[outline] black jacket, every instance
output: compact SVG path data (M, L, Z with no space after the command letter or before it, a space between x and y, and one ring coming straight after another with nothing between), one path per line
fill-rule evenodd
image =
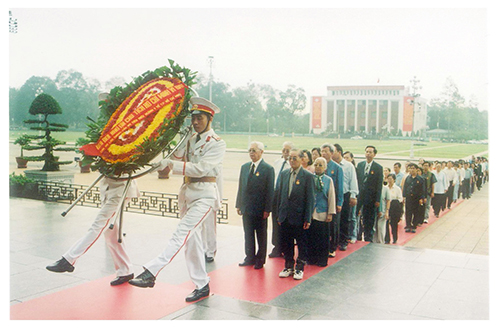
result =
M254 215L260 216L265 212L271 212L274 190L274 168L262 160L256 169L254 174L249 179L249 175L252 162L245 163L241 168L239 180L239 184L236 202L236 208L239 208L243 214Z

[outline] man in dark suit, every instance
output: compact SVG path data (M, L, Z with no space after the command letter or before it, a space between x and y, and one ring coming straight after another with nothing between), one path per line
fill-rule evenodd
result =
M243 216L243 226L245 238L245 260L238 266L250 266L254 265L254 269L261 269L265 262L267 247L267 224L269 215L271 211L274 191L274 169L261 158L264 151L264 145L260 142L251 142L249 149L249 154L251 161L242 165L240 173L238 192L236 202L236 206L238 214ZM258 250L255 254L256 245L255 240L255 236L257 236Z
M358 208L358 214L362 212L364 228L364 240L372 243L373 235L373 229L377 210L380 205L380 201L383 182L383 170L382 166L374 161L373 160L377 153L375 146L367 146L365 149L365 156L366 160L359 163L357 167L357 175L359 191Z
M309 229L314 208L315 199L314 192L314 175L301 167L300 150L294 149L290 152L289 160L291 168L282 172L279 177L274 196L274 205L277 210L281 247L285 260L285 269L279 273L279 277L284 278L293 275L294 279L299 280L303 278L303 272L305 263L307 258L306 249L306 239L305 230ZM294 240L298 241L297 242L299 254L297 258L295 269L293 268L295 263L294 256Z

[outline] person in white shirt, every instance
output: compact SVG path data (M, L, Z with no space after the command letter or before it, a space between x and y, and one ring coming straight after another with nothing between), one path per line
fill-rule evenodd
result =
M446 194L448 190L449 184L446 174L441 170L441 163L436 163L436 170L433 172L436 178L436 182L434 186L434 196L432 199L432 205L436 218L439 218L439 213L444 207L446 200Z
M187 268L189 275L196 288L191 294L186 297L186 302L192 302L208 296L210 292L209 283L210 279L206 270L206 264L204 247L203 226L207 221L211 221L215 229L216 212L220 209L222 202L222 195L219 188L222 177L222 163L226 148L226 144L214 131L211 127L214 115L220 111L216 105L202 97L191 97L190 101L192 105L191 120L195 133L181 145L173 155L174 160L167 158L154 165L159 171L169 166L173 175L184 175L184 181L179 192L180 221L175 231L164 250L155 258L143 265L144 271L137 278L130 280L129 284L143 288L154 287L156 278L164 267L169 265L182 248L184 248Z
M356 219L352 215L357 204L357 196L359 192L356 169L352 163L343 158L343 148L338 144L334 144L334 151L332 155L332 160L339 164L343 171L343 194L344 192L343 204L341 208L337 207L337 211L340 211L339 234L339 250L344 251L347 249L349 238L350 240L350 234L355 224L352 220Z
M451 160L447 162L446 167L443 171L445 173L448 184L448 186L446 196L446 205L449 210L453 201L453 195L454 189L458 181L458 177L456 172L453 168L453 163Z
M383 215L389 222L390 231L392 232L393 240L393 244L396 244L398 239L398 224L401 220L403 196L402 193L401 188L395 184L396 176L395 174L389 174L387 178L387 185L389 204Z

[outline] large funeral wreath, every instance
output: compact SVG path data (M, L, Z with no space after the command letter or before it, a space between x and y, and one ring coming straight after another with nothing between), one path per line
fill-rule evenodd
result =
M87 125L86 138L80 141L81 149L84 153L82 161L82 165L92 164L92 168L99 171L107 176L118 176L124 174L131 174L143 168L160 153L175 144L174 139L181 129L185 119L189 114L189 100L191 96L191 86L195 84L194 80L197 73L178 65L169 59L170 67L164 66L152 71L145 72L124 87L118 86L112 89L107 97L99 102L100 113L97 120L88 119L92 122Z

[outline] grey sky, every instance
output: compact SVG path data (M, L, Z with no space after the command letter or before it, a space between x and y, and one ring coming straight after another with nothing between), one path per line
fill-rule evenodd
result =
M114 76L122 76L127 80L146 71L167 64L168 57L183 65L208 76L207 56L215 57L214 80L228 83L233 87L243 86L250 81L284 90L289 83L304 88L309 104L311 96L326 95L326 87L333 85L375 85L380 78L380 85L410 85L409 80L416 76L421 81L423 97L429 99L440 96L447 77L451 77L467 101L473 93L479 101L479 110L487 110L487 40L486 9L360 9L123 9L17 9L13 6L12 13L18 22L18 34L10 34L10 87L19 87L32 75L54 77L62 69L74 69L103 82Z

